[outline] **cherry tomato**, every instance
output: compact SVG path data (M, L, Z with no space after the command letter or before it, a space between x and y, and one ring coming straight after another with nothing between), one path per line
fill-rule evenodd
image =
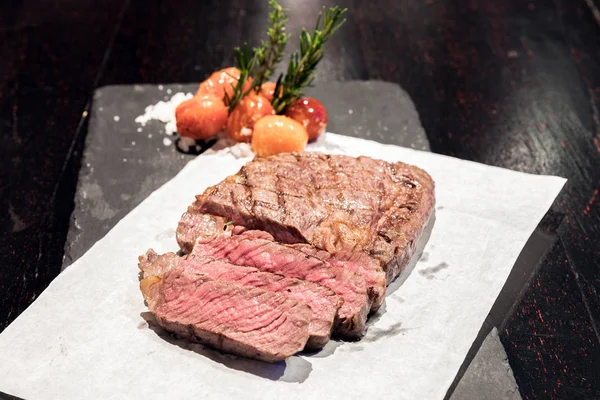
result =
M213 73L208 79L201 83L196 95L198 96L204 94L210 93L215 95L221 99L224 99L224 95L226 92L229 97L233 94L233 88L238 82L240 75L240 71L234 67L229 67ZM249 77L244 86L244 90L246 90L250 87L252 79Z
M227 121L228 111L222 99L213 94L204 94L182 102L175 110L177 131L181 136L188 137L195 139L207 139L217 134L225 125Z
M269 101L262 96L252 92L245 96L230 114L227 121L226 130L233 140L240 142L250 142L252 137L255 122L265 116L274 114L274 111Z
M286 110L285 115L301 123L306 129L309 136L309 140L314 140L323 133L324 133L326 128L328 119L326 110L322 103L313 98L301 98Z
M308 141L308 135L305 128L298 122L288 117L279 115L270 115L262 118L255 123L254 128L251 145L254 152L259 156L267 156L288 152L303 151Z
M274 96L274 94L276 83L274 82L266 82L261 85L261 89L260 94L264 97L271 103Z

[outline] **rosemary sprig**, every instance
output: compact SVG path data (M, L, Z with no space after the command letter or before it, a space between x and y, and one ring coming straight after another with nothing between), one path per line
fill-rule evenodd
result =
M324 55L323 50L324 45L339 28L344 24L346 20L341 18L347 10L336 6L326 10L324 6L317 19L314 31L312 35L303 28L300 37L300 50L295 52L291 55L286 74L279 77L276 84L272 105L277 114L283 114L287 108L296 102L302 95L302 90L307 87L311 86L314 80L314 72L318 63L320 62Z
M240 72L240 77L236 85L233 85L233 92L230 98L226 94L224 99L228 107L230 113L240 101L245 96L252 90L259 92L262 84L271 76L276 65L282 60L284 51L289 36L286 32L285 25L288 19L285 13L285 9L275 0L269 0L269 5L272 10L269 14L269 20L270 26L267 30L268 40L262 41L261 46L252 50L251 55L246 42L242 48L235 48L236 65ZM244 88L249 77L253 78L252 84L245 91Z
M232 85L233 89L231 97L225 91L224 97L225 103L228 104L228 111L231 112L235 107L248 92L243 90L246 82L247 81L256 62L256 58L253 53L251 56L246 42L242 47L237 47L234 49L237 67L240 71L240 76L236 85Z
M270 0L269 5L272 10L269 14L269 18L270 26L267 30L267 34L268 40L262 41L261 47L253 49L257 60L256 65L256 70L253 74L253 79L252 86L255 91L259 92L262 85L272 74L276 66L283 58L283 54L290 35L286 33L285 25L288 20L284 8L274 0Z

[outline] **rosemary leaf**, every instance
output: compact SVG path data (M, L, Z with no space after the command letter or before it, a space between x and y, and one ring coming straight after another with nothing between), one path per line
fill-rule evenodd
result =
M286 74L278 79L275 90L275 94L273 98L272 105L277 114L283 114L287 108L296 102L302 95L302 90L307 87L311 86L314 80L314 72L318 64L324 56L323 49L325 44L338 29L345 23L345 19L341 19L347 10L337 7L325 8L319 14L312 34L303 29L300 35L300 49L292 54L289 61Z
M282 60L285 47L290 36L286 32L285 25L288 19L285 13L285 9L274 0L269 0L269 5L272 10L269 14L269 20L270 26L267 30L267 34L268 40L263 40L260 47L255 48L250 52L246 43L242 48L235 48L236 65L240 72L240 77L236 85L233 86L233 92L230 98L226 94L224 99L228 107L230 113L240 101L252 90L259 92L262 84L271 76L277 64ZM252 78L252 84L245 90L246 83L251 76Z

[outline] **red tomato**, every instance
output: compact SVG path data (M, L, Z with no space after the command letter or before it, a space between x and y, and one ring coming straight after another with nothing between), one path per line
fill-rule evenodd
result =
M240 75L240 71L234 67L229 67L213 73L208 79L201 83L196 95L209 94L207 93L213 94L223 100L226 92L228 96L231 96L233 92L233 88L238 82ZM244 91L250 88L252 79L250 77L244 85Z
M204 94L182 102L175 110L177 130L181 136L189 137L195 139L207 139L217 134L225 125L227 121L228 112L227 108L221 99L213 94Z
M255 123L264 116L274 114L274 111L269 101L262 96L252 92L245 96L232 111L227 121L226 130L233 139L238 142L250 142L252 137L253 128Z
M320 135L325 132L328 119L326 110L322 103L313 98L301 98L286 110L285 115L297 121L303 125L307 131L310 140L314 140Z
M274 82L266 82L261 85L261 89L260 94L264 97L271 103L274 96L274 94L276 83Z

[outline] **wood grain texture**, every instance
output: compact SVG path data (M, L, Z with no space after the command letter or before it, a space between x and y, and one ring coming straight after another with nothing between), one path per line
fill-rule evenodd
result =
M342 1L335 3L349 7L348 23L331 43L319 71L318 80L381 79L399 84L413 97L433 151L522 171L567 176L569 183L542 225L560 237L544 263L539 267L500 333L524 398L600 398L600 302L600 193L600 23L597 17L598 0L467 1L463 0ZM86 105L95 86L122 83L196 82L232 61L232 47L246 40L255 45L264 27L267 10L263 1L226 0L222 1L160 0L100 3L89 1L29 1L10 2L0 14L0 227L0 330L16 317L59 272L84 133ZM317 2L285 0L284 4L290 8L291 33L314 20Z

